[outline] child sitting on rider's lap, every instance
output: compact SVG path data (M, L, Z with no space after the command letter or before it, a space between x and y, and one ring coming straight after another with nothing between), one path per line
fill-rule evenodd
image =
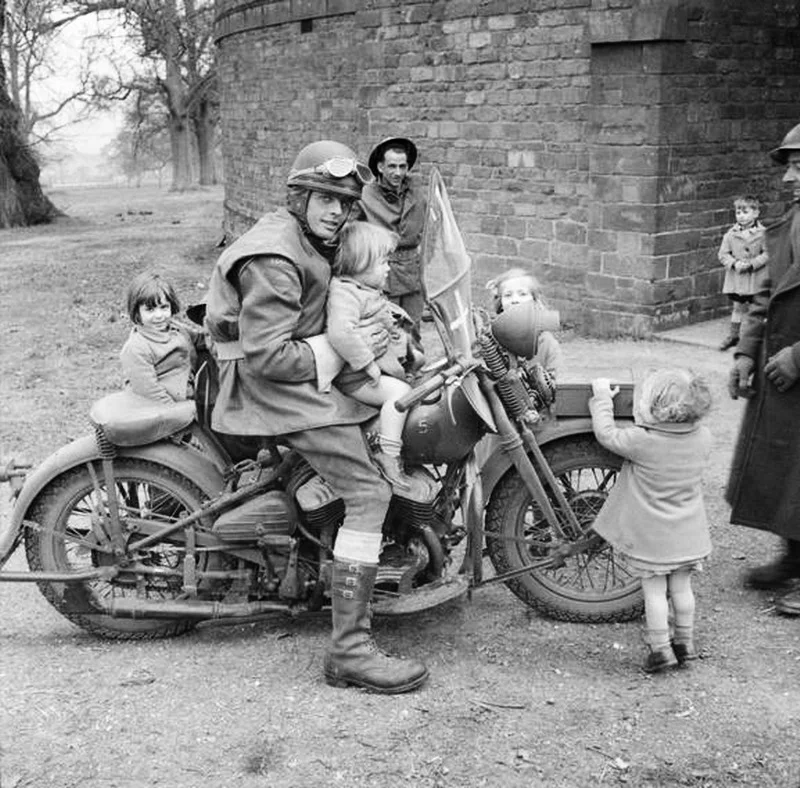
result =
M598 378L592 381L593 396L589 403L595 435L602 445L626 460L592 528L625 558L630 569L641 578L645 604L646 640L649 650L643 670L652 673L695 659L694 632L695 600L690 577L712 550L702 490L702 476L712 448L711 432L698 422L711 410L711 396L707 384L688 369L659 369L646 375L635 396L634 412L635 426L617 428L613 419L613 398L619 389L612 389L608 378ZM670 601L672 606L674 632L670 638L669 625Z
M180 311L179 301L172 285L157 273L148 271L138 275L131 281L127 293L127 304L129 316L133 324L130 334L120 353L120 357L127 388L141 397L168 404L193 398L193 371L196 361L196 350L201 340L201 333L177 322L175 317Z
M388 256L397 245L398 236L387 229L362 221L351 222L343 229L333 266L333 274L327 300L327 336L333 348L347 363L335 380L335 385L346 394L361 402L380 408L379 429L380 452L374 457L390 484L402 490L411 489L410 478L404 471L400 458L405 415L394 408L395 402L412 389L406 381L406 374L419 366L423 356L401 324L412 325L408 316L385 296L383 290L389 270ZM362 319L378 317L389 331L391 339L387 350L377 358L372 349L354 329Z
M539 282L533 275L520 268L512 268L487 283L486 287L492 294L495 313L499 314L510 307L521 303L532 302L544 309L548 308L543 296ZM532 360L544 368L555 381L563 365L561 348L555 336L549 331L542 331L538 337L537 352Z

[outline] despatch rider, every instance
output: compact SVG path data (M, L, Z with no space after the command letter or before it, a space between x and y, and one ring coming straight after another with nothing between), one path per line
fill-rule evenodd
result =
M369 604L375 582L381 543L381 531L391 492L372 461L360 425L376 413L335 389L320 393L316 383L317 374L326 370L332 353L325 337L325 302L340 231L373 174L346 145L326 140L307 145L296 157L287 180L287 207L264 216L220 256L209 283L206 324L218 352L220 390L212 417L213 429L230 435L279 436L305 458L343 500L346 514L335 541L332 585L333 637L323 665L327 682L338 687L352 685L381 693L401 693L420 687L429 673L420 661L390 657L379 651L372 640ZM361 328L379 350L386 348L387 334L367 324Z

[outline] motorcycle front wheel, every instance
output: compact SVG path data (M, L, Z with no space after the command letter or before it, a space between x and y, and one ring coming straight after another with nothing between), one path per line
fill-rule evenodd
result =
M136 558L153 573L135 574L122 572L115 578L66 583L43 581L38 584L45 598L70 621L95 635L120 640L143 640L175 636L193 628L195 622L183 619L126 619L102 614L103 604L115 597L144 597L150 599L177 599L184 595L180 573L185 552L181 543L165 541L154 544ZM28 564L33 571L58 572L79 572L115 564L115 558L107 552L92 549L91 545L108 514L108 494L99 461L75 468L59 476L40 494L28 518L37 525L25 531L25 545ZM116 494L124 538L138 538L136 520L149 520L164 525L175 521L201 506L202 496L199 488L183 476L165 467L138 458L114 459Z
M635 619L643 613L643 599L640 581L631 574L623 558L597 536L592 547L569 556L562 566L534 569L505 581L508 588L526 604L549 617L564 621L588 623L620 622ZM495 487L486 510L486 540L489 557L498 574L525 567L546 557L563 543L553 531L516 470L512 468ZM586 535L615 482L622 463L621 458L605 449L591 437L580 436L544 446L542 450L563 493L577 517L582 533L574 535L576 541ZM551 494L550 498L557 511L556 498Z

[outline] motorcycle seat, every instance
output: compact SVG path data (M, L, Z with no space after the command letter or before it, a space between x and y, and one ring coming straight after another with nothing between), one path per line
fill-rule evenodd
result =
M144 398L127 389L106 396L94 403L90 410L89 418L96 427L102 428L106 438L113 444L119 446L135 446L144 445L158 441L186 428L195 419L195 404L192 400L164 403Z

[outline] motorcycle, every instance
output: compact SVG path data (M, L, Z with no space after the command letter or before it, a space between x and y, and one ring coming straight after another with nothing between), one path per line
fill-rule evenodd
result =
M557 315L522 303L493 318L471 303L471 266L440 174L432 171L422 252L424 292L445 356L422 371L419 382L397 406L408 413L402 442L405 468L415 481L410 492L394 490L386 520L372 610L376 615L404 615L435 607L495 583L504 583L525 604L556 619L580 622L624 621L642 614L641 588L619 555L590 528L619 473L622 459L601 447L593 436L587 402L591 392L588 384L555 384L533 360L539 331L557 325ZM0 581L36 583L48 602L74 624L98 636L119 639L149 639L179 635L202 622L239 623L274 614L299 614L322 610L329 604L334 541L344 514L343 502L297 453L273 438L259 441L214 433L209 423L215 392L214 359L210 353L197 375L196 409L166 409L154 403L118 421L101 417L103 400L93 410L95 431L60 448L35 469L10 461L0 471L0 480L10 482L15 498L9 525L0 536ZM631 386L623 384L615 402L617 419L631 419ZM3 569L11 556L23 544L29 571ZM487 556L494 572L484 572Z

